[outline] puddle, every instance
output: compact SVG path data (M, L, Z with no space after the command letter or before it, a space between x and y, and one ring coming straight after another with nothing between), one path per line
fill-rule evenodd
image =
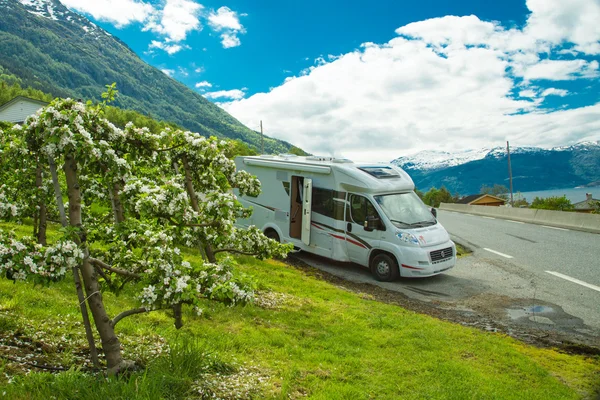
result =
M538 305L536 306L524 307L516 309L506 309L507 312L510 318L514 320L526 317L536 318L539 314L551 314L556 312L552 307L546 306ZM548 319L546 316L544 319Z

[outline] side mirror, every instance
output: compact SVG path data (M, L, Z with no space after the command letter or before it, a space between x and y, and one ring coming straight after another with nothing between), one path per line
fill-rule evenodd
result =
M436 209L432 207L431 210L432 215L436 218L437 218L437 211Z
M378 227L380 223L380 219L374 216L367 216L367 218L365 222L364 223L364 229L367 231L372 231Z

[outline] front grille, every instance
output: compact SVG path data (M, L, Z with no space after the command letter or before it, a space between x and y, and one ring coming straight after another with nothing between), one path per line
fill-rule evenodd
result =
M437 263L450 258L454 256L452 247L451 247L443 249L437 250L430 252L430 256L432 263Z

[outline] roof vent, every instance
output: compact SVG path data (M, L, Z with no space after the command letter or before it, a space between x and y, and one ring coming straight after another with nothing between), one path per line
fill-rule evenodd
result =
M334 161L332 162L337 163L353 163L353 161L349 159L336 159L338 158L332 160Z
M305 160L312 161L332 161L333 159L333 157L317 156L310 156L305 158L307 159Z

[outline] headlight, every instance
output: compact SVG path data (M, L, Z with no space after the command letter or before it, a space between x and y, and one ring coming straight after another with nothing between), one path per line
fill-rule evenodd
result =
M403 242L413 245L419 246L419 241L417 237L413 234L407 232L397 231L396 236Z

